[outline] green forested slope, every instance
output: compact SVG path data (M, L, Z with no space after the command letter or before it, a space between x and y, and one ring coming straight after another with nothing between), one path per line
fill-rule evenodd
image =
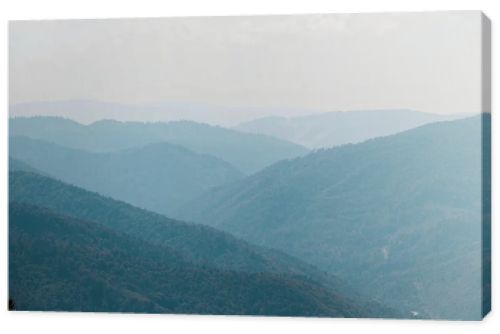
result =
M488 161L483 162L482 135L488 137L490 116L487 114L462 120L434 123L395 135L367 141L363 143L314 152L302 158L278 163L246 179L210 192L191 203L178 213L180 218L208 224L227 231L259 245L271 246L332 272L392 306L409 309L429 317L460 319L480 318L481 305L481 263L482 185L483 167L487 169Z
M311 266L282 253L268 249L253 246L230 235L206 226L185 223L167 218L158 214L136 208L128 204L111 199L34 173L18 171L9 173L9 198L12 203L21 203L41 207L74 220L81 220L91 222L126 239L131 238L151 248L166 250L178 261L202 268L208 268L218 271L252 275L252 280L262 277L272 279L261 289L277 289L276 284L286 287L288 283L280 281L272 284L275 278L285 277L301 284L310 284L315 290L313 299L325 293L325 297L349 305L346 309L356 309L357 315L373 317L388 316L393 317L399 314L372 300L359 294L349 286L333 276L325 274ZM62 251L57 258L66 261ZM318 310L306 315L321 315ZM70 251L65 256L73 257ZM94 232L101 236L101 230ZM11 251L11 256L15 255L16 251ZM340 311L343 306L333 303L338 306ZM22 253L23 246L17 249ZM307 298L311 297L306 290ZM320 301L329 305L328 301ZM103 245L103 251L108 247ZM85 246L93 248L91 244ZM303 285L299 290L305 289Z
M92 222L88 222L57 214L39 207L11 202L9 216L9 296L18 310L83 311L170 313L241 314L296 316L362 316L361 307L332 293L317 283L298 277L268 273L247 273L224 270L195 265L184 261L178 253L167 247L152 245Z

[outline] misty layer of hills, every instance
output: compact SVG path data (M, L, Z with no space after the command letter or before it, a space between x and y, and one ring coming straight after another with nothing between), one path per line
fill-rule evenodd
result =
M10 119L9 126L10 136L24 136L66 146L72 148L101 153L145 146L153 143L166 142L184 147L199 154L208 154L226 161L239 169L242 173L249 174L257 171L280 160L292 158L306 154L309 150L302 146L268 136L243 133L221 127L186 121L163 123L120 122L109 120L98 121L89 125L85 125L66 119L55 117L32 117L30 118L16 118Z
M489 115L443 122L435 115L407 111L375 112L368 117L364 112L332 113L280 122L258 120L233 130L192 122L151 123L104 121L84 125L58 117L11 118L10 123L9 197L10 203L10 295L18 309L227 314L478 319L488 310L488 296L487 253L481 249L482 237L486 239L488 215ZM313 151L306 148L337 146L345 142L354 143L368 139L360 143Z
M402 307L432 318L463 319L479 319L482 311L481 239L484 204L482 200L483 172L488 172L487 147L482 147L483 135L489 137L489 114L461 120L435 123L395 135L328 150L320 150L305 157L278 163L248 178L205 194L178 213L184 219L208 223L259 245L275 247L347 280L357 288L394 307Z
M136 104L132 105L94 100L57 100L55 101L41 101L12 104L9 108L10 117L29 117L41 115L68 118L86 124L92 123L104 119L111 119L126 122L167 122L181 119L210 124L219 124L226 127L232 126L246 120L250 120L267 115L308 115L316 111L304 108L276 107L241 107L213 105L203 103L166 101L152 104Z
M11 157L56 178L111 197L125 201L140 207L167 214L173 212L176 208L213 187L237 180L243 177L242 173L228 163L212 156L195 153L183 147L166 143L156 143L142 147L107 153L93 153L81 150L73 149L25 137L11 137L9 145Z
M245 132L268 135L302 145L312 149L332 147L352 143L357 143L372 138L390 135L426 124L438 121L457 119L466 117L466 115L440 115L404 109L400 110L375 110L319 113L315 115L290 118L280 117L266 117L239 124L235 129Z

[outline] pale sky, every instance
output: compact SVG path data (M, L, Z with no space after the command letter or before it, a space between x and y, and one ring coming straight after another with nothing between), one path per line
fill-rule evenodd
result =
M234 108L234 113L249 107L279 108L280 112L301 109L325 111L364 109L406 108L441 114L480 112L481 17L479 12L430 12L403 14L343 14L288 16L178 18L46 21L16 21L10 23L10 104L25 102L81 99L134 104L149 104L169 102L184 102Z

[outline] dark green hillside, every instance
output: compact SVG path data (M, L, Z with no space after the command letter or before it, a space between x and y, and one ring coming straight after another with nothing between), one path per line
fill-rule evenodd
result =
M90 153L85 151L68 148L24 137L10 137L10 156L58 179L117 199L126 201L134 205L152 210L161 213L168 214L176 208L211 188L239 179L243 176L237 169L224 161L211 156L194 153L182 147L165 143L158 143L139 148L110 153Z
M166 142L179 145L198 153L211 155L228 162L247 174L255 172L282 159L289 159L305 154L309 151L302 146L271 137L255 134L243 133L221 127L187 121L160 123L121 122L108 120L85 125L57 117L33 117L31 118L14 118L9 121L10 136L25 136L73 148L94 152L105 152L114 151L145 146L153 143Z
M394 307L403 307L433 318L479 319L481 307L481 232L482 214L481 195L482 177L481 116L461 120L431 124L395 135L328 150L321 150L298 159L278 163L246 179L208 193L186 207L179 215L183 219L206 223L234 234L258 245L271 246L332 272L355 285L359 289L373 294L382 301ZM489 128L490 117L488 113L482 117Z
M235 270L248 271L284 271L289 264L293 270L293 260L280 264L281 260L270 251L261 250L237 239L228 234L203 225L190 224L170 219L158 214L137 208L125 203L90 192L38 174L18 171L9 173L9 201L28 203L47 208L66 215L79 219L97 222L109 228L159 246L168 245L180 251L191 261L208 265ZM302 270L300 266L295 266L298 273L305 273L307 269ZM285 255L282 259L289 259Z
M176 252L165 246L155 246L97 224L59 215L39 207L11 202L9 213L9 296L18 310L82 311L225 314L245 314L289 316L360 316L364 314L359 307L337 295L333 295L319 284L295 276L227 271L189 264Z
M182 254L183 258L195 264L233 271L257 273L271 273L279 275L290 275L307 278L321 284L343 298L352 300L352 304L360 306L366 317L396 317L402 314L385 307L366 296L362 296L349 286L332 275L328 275L312 266L280 252L251 245L228 234L204 225L190 224L170 219L160 215L136 208L128 204L98 195L53 179L32 173L20 172L12 172L9 176L9 195L10 201L22 202L48 208L62 214L84 220L97 222L106 227L157 246L167 246Z

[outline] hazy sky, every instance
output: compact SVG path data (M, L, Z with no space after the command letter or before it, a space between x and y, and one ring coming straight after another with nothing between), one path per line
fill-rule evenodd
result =
M231 107L280 107L280 113L289 108L330 111L356 109L408 108L437 113L480 112L480 12L430 13L417 14L372 14L187 18L39 21L18 21L10 23L10 103L80 99L137 104L167 102L185 102Z

